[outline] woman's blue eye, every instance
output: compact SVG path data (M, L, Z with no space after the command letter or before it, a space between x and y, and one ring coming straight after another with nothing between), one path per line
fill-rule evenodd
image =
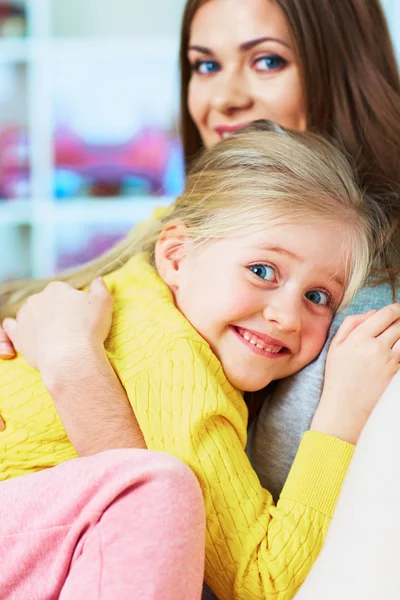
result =
M255 62L259 70L272 70L282 68L288 62L279 55L271 54L258 58Z
M192 71L196 72L200 74L209 74L215 72L219 70L219 66L217 62L216 61L208 60L197 60L192 66Z
M273 268L269 266L265 265L253 265L249 268L253 273L262 279L266 281L271 281L275 280L275 272Z
M329 305L331 299L328 293L321 291L315 290L311 290L305 294L306 298L312 302L313 303L318 305L325 306Z

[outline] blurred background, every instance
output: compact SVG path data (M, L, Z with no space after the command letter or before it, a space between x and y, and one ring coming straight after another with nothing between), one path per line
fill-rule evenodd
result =
M171 202L183 187L183 165L177 125L178 107L178 52L180 19L185 0L85 0L17 0L6 2L0 0L0 281L29 276L42 277L89 260L109 247L136 223L148 217L154 207ZM383 0L399 58L400 54L400 0Z

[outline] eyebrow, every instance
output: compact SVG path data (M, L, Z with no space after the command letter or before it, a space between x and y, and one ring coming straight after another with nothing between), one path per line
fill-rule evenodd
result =
M258 38L244 42L240 44L239 49L241 52L245 52L260 44L264 42L270 41L278 43L290 49L291 49L291 45L278 38L270 37L262 37ZM193 50L197 50L197 51L207 55L212 55L213 53L209 48L197 45L188 45L188 51Z
M294 253L284 248L279 247L275 247L263 246L262 249L271 252L275 252L289 257L295 260L300 263L305 263L302 259ZM333 281L342 287L344 287L344 283L343 279L332 273L329 277L329 281Z
M298 256L294 253L286 249L280 247L262 246L262 249L265 250L274 252L285 255L296 260L298 262L303 263L304 261Z

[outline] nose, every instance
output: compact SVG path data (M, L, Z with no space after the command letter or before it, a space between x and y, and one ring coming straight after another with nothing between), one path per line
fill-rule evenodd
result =
M250 108L253 103L248 83L245 77L239 73L229 70L223 71L215 81L215 86L213 90L213 95L211 103L214 109L225 114L231 114L237 111L244 110Z
M286 332L294 332L298 333L301 329L301 309L302 301L296 294L285 291L284 293L276 294L274 298L270 297L264 309L263 314L266 321L273 322L275 327L279 330Z

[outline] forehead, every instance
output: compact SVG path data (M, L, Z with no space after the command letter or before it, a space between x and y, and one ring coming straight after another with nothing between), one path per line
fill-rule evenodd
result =
M263 260L272 260L282 261L293 266L301 272L328 279L333 277L340 281L344 281L348 272L349 257L347 243L349 231L342 223L329 223L317 222L313 224L280 225L268 228L262 231L255 231L246 235L223 239L211 245L211 252L215 253L215 257L229 262Z
M278 37L287 43L291 41L290 33L283 12L273 0L209 0L201 6L195 14L190 28L190 44L202 44L206 46L206 42L214 47L223 46L227 43L238 45L248 40L263 37Z

